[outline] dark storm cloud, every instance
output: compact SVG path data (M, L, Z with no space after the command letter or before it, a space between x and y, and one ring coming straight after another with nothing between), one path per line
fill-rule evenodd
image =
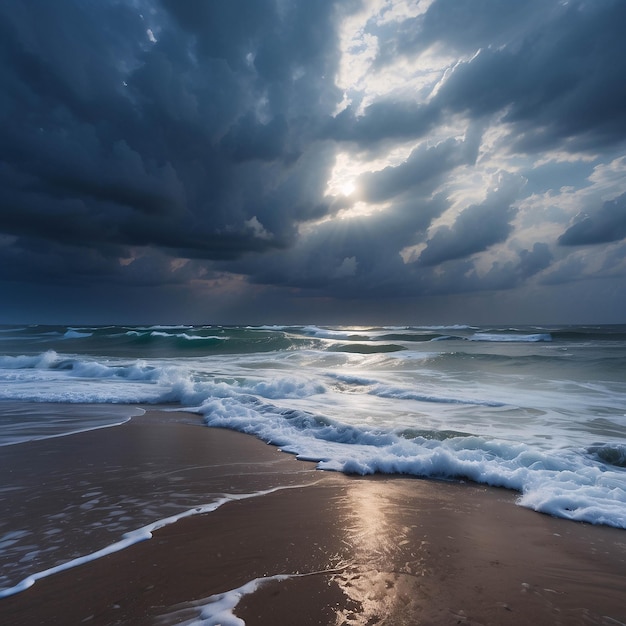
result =
M280 16L275 2L231 3L182 2L142 3L30 2L9 2L0 7L0 45L3 92L0 97L2 198L0 220L2 232L19 236L18 247L31 238L106 250L112 246L162 246L181 256L210 259L236 258L244 253L282 247L293 241L297 222L325 214L327 207L321 201L330 163L323 149L312 149L299 163L309 110L334 104L338 92L322 76L333 71L335 56L332 2L284 4Z
M548 245L544 243L534 243L532 250L521 250L519 254L520 262L517 268L522 278L527 278L532 276L550 266L553 256L549 249Z
M408 192L415 194L426 195L440 184L443 176L458 166L474 163L480 142L480 136L479 132L473 132L463 142L452 138L431 147L424 145L414 150L404 163L396 166L390 166L376 172L363 175L357 183L362 198L366 201L376 203L385 201Z
M553 6L543 12L538 22L525 24L531 28L517 45L498 47L498 35L483 40L480 53L467 62L458 66L439 94L440 104L460 111L467 110L474 116L506 110L505 121L514 124L514 146L520 151L532 151L553 146L595 148L601 145L623 142L626 131L626 83L623 79L626 72L626 46L622 26L626 21L626 3L616 0L605 2L576 2ZM502 10L493 12L498 22L502 16ZM486 13L480 13L487 24L491 21ZM464 11L462 1L456 11Z
M519 181L511 180L504 180L500 187L491 193L483 203L466 208L457 218L453 225L439 227L427 242L426 247L421 253L418 260L422 265L437 265L446 261L467 257L471 255L485 250L495 244L506 240L512 229L511 220L515 217L516 211L511 205L518 191Z
M321 138L330 138L340 141L354 142L361 147L374 146L382 142L402 140L422 137L441 119L441 110L435 106L410 102L398 102L391 100L383 100L367 106L363 114L358 116L355 112L354 107L350 106L329 121L321 132Z
M488 44L497 47L519 40L520 33L526 33L529 27L537 27L538 20L545 20L545 12L547 3L543 0L526 0L522 2L507 3L500 0L437 0L430 5L425 15L407 19L398 25L394 24L382 29L380 46L377 63L379 67L389 64L399 55L410 56L424 51L433 44L441 42L460 53L472 53Z
M279 285L290 288L313 290L319 295L325 295L339 298L361 296L366 293L376 297L413 295L422 291L426 283L402 258L399 251L420 241L424 230L432 220L449 208L449 201L439 193L430 198L407 194L394 203L393 208L362 217L323 223L302 238L298 247L280 251L266 257L260 267L255 259L245 259L233 266L239 272L251 275L255 283L267 285Z
M251 274L256 282L322 290L337 297L363 292L400 295L416 293L424 287L421 279L417 281L412 269L404 263L399 251L422 240L423 234L435 218L448 209L450 204L442 194L432 194L444 177L456 168L474 162L481 135L478 129L463 140L450 139L431 147L423 146L415 149L402 165L362 175L356 182L358 198L372 204L393 202L391 207L366 216L326 223L317 227L315 231L301 240L298 247L265 259L263 267L254 269L254 261L237 266L243 273Z
M626 134L626 40L623 36L623 25L626 21L626 4L622 1L553 3L547 2L504 3L497 0L472 1L436 0L422 17L408 21L398 33L392 33L382 49L379 66L394 60L397 54L415 55L436 43L472 55L470 59L457 65L429 107L440 112L446 109L467 113L475 118L501 112L506 114L504 120L514 125L511 139L518 150L533 151L558 145L569 149L588 148L623 142ZM414 124L425 114L414 110Z
M626 238L626 193L614 199L606 202L600 207L594 211L579 214L574 222L558 239L559 244L566 246L573 246L608 243Z
M265 263L262 272L255 273L255 279L259 284L276 285L303 290L316 296L355 299L362 298L365 292L375 299L418 297L428 295L508 290L522 285L526 280L550 266L553 256L546 244L536 243L530 250L522 249L509 261L492 263L486 272L479 273L471 260L461 259L436 266L428 266L415 262L405 263L395 250L413 242L415 238L410 224L403 229L401 223L387 224L381 219L365 225L365 220L354 223L339 233L322 230L315 239L305 242L306 255L295 255L290 251L280 252L273 262Z

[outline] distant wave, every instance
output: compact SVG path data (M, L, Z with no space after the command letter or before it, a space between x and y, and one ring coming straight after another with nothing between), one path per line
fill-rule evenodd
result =
M69 329L64 333L63 338L66 339L79 339L91 337L94 334L91 332L78 331L73 329Z
M417 327L421 329L434 330L446 330L444 331L451 330L470 330L477 329L477 327L468 325L460 324L456 324L452 325L441 325L423 326Z
M306 326L301 329L301 332L306 335L324 339L366 341L372 338L370 335L363 332L351 330L337 330L322 328L315 326Z
M431 341L444 338L448 339L453 337L449 335L442 335L431 332L426 333L422 332L418 333L414 331L402 333L390 333L381 335L375 338L380 341L391 341L414 342L416 343L421 342Z
M440 331L456 331L475 330L475 328L464 325L440 326L423 326L418 327L408 326L389 326L353 329L339 328L329 328L310 325L308 326L271 326L255 327L259 329L281 331L324 339L340 341L361 342L367 341L376 342L393 342L397 341L408 342L417 342L428 341L440 336Z
M194 328L194 326L186 325L150 325L152 326L139 327L140 330L150 331L154 331L163 330L163 331L170 330L190 330Z
M140 349L146 347L153 347L163 354L174 356L191 352L195 353L199 352L229 354L237 354L286 350L298 347L308 347L312 345L313 339L287 336L284 332L276 331L255 331L248 329L236 328L200 327L186 330L176 329L162 330L152 329L129 329L123 335Z
M150 336L154 337L173 338L184 339L190 341L225 341L229 339L229 337L221 336L210 335L206 336L202 335L191 335L187 333L169 333L161 331L150 331Z
M439 335L434 337L430 338L430 341L443 341L458 340L462 340L465 338L461 337L452 335Z
M160 330L148 330L142 331L134 330L130 330L123 334L129 337L146 337L170 339L183 339L189 341L224 341L230 338L226 336L206 335L195 335L184 332L180 333L167 332ZM113 336L122 336L118 334Z
M490 333L478 332L467 338L471 341L500 342L552 342L552 335L548 333L522 334L504 333Z
M328 351L338 352L342 352L364 354L388 353L406 350L404 346L393 344L365 344L361 343L343 344L339 343L328 347Z

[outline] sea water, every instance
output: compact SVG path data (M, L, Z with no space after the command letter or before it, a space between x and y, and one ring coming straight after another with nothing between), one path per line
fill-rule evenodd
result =
M317 462L319 469L361 474L381 473L468 480L517 490L520 505L565 518L626 528L626 326L483 328L459 325L422 327L206 326L117 326L95 327L31 326L0 327L0 402L0 445L17 445L27 440L122 423L131 416L137 404L166 404L202 413L206 424L247 432L301 458ZM34 411L14 402L72 403L77 411Z

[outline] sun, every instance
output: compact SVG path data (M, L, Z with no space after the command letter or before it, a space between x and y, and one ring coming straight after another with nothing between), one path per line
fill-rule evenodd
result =
M357 188L357 181L358 177L363 171L363 167L355 159L353 155L347 152L338 152L335 157L335 163L331 172L327 184L326 194L336 198L341 196L348 197L354 194Z
M353 194L356 190L356 186L354 181L348 181L342 184L341 183L340 189L341 193L345 196L349 196Z

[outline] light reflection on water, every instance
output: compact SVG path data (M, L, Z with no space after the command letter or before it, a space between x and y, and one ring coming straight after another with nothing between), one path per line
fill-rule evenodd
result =
M399 620L403 614L415 615L418 606L423 599L418 592L420 579L430 574L427 559L429 543L420 530L419 513L413 506L410 511L403 508L402 494L407 492L388 481L367 479L355 481L346 495L345 507L346 523L345 542L353 558L342 571L332 577L333 582L338 585L348 600L347 607L359 606L358 619L351 607L338 613L337 624L348 623L366 624L379 622L385 616L392 615ZM414 520L409 526L400 522Z

